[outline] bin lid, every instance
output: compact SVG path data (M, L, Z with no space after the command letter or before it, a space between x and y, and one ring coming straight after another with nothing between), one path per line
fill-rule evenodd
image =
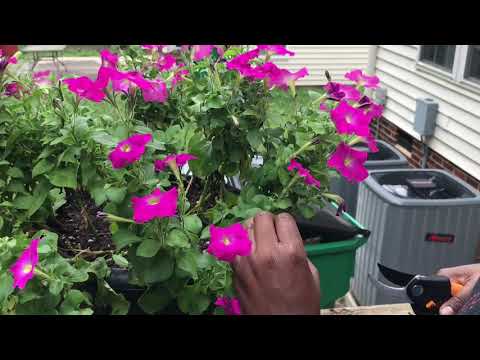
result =
M359 151L366 152L368 153L367 162L366 160L365 166L368 168L374 168L378 166L390 166L394 165L402 168L408 166L408 160L399 151L389 144L380 140L376 140L379 152L372 152L369 148L362 144L355 145L354 148Z
M480 197L478 192L472 187L460 179L443 170L425 169L395 169L391 170L376 170L370 172L369 178L365 181L365 185L381 196L389 202L399 205L447 205L445 204L454 205L466 204L474 202L480 204Z

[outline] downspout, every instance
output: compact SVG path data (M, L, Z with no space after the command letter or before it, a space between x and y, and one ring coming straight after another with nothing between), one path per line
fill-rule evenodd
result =
M371 45L369 46L368 55L367 74L371 76L375 75L377 59L378 45ZM367 89L366 94L368 96L371 98L373 95L373 89ZM379 125L380 121L377 119L376 130L375 128L376 135L378 138L379 130Z

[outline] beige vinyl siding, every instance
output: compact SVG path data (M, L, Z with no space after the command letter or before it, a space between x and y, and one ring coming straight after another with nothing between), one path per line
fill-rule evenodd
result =
M283 57L276 56L274 60L277 65L292 71L297 71L303 67L307 68L310 75L300 80L296 83L300 86L313 86L324 85L327 81L324 74L327 69L334 81L345 82L344 74L353 69L359 68L365 71L367 69L369 45L287 45L289 50L295 52L295 56L291 57L287 56Z
M414 131L413 126L417 98L431 98L437 101L439 105L439 111L434 136L429 141L429 146L440 154L480 180L480 93L467 89L454 81L432 73L421 70L416 64L420 45L378 45L375 68L376 75L380 77L381 83L387 90L387 102L383 116L419 140L419 135Z

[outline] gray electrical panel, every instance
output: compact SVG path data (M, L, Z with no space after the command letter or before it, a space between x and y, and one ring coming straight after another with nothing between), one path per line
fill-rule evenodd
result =
M433 135L436 123L436 119L438 111L438 104L433 99L427 98L421 98L416 100L416 110L414 124L414 129L419 135L428 137Z

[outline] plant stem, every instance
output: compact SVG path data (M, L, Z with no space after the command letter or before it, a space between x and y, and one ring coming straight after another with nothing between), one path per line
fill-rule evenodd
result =
M34 272L34 273L40 277L49 281L52 281L52 278L44 272L37 266L36 265Z
M298 150L290 156L290 159L294 159L295 158L304 151L310 146L311 146L316 139L313 139L311 140L305 144Z
M300 179L300 175L299 177L297 173L291 180L287 186L288 187L285 187L280 196L280 198L283 198L294 184Z

